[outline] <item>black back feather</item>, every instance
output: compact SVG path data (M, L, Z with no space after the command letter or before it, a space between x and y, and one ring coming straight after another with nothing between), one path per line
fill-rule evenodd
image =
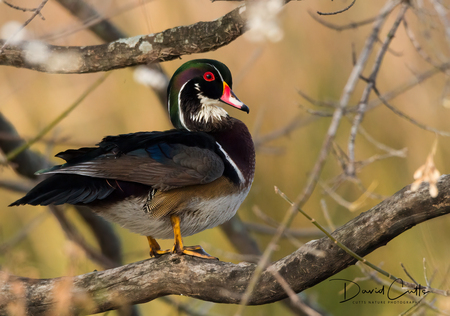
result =
M118 199L125 198L132 195L137 195L146 194L151 188L147 186L123 181L119 181L81 176L69 174L55 174L42 181L26 194L26 195L8 206L13 206L29 204L32 205L47 205L51 204L58 205L66 203L71 204L88 204L100 201L108 202L112 199Z

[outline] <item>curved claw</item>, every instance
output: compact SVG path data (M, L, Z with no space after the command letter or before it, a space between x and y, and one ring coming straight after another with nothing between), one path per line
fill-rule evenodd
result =
M181 254L193 256L202 258L207 259L212 259L219 260L218 258L210 255L200 246L198 245L194 246L187 246L182 249L177 250L176 253ZM175 249L171 250L174 251L174 250Z
M159 258L161 255L173 253L168 249L166 250L156 250L150 249L149 256L150 254L150 258L151 257Z

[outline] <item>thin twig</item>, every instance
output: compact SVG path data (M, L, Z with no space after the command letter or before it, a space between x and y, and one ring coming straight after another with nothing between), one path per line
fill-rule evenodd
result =
M343 198L332 189L322 182L319 182L319 183L327 194L337 203L342 206L346 208L351 212L353 212L361 208L369 196L368 192L363 192L363 193L358 199L353 202L348 201Z
M305 110L308 114L318 117L332 117L334 113L330 112L314 110L308 108L300 104L299 107Z
M377 161L386 159L394 157L399 157L406 158L406 152L407 148L404 148L404 150L397 153L395 152L393 153L389 152L385 154L376 154L368 158L368 159L356 162L356 170L357 172L361 169Z
M339 103L339 107L334 112L332 120L327 132L327 134L320 150L319 155L313 168L309 176L304 191L297 197L295 205L299 206L303 205L312 193L322 170L329 152L332 143L351 96L366 64L377 38L381 28L388 14L387 13L392 11L399 2L396 0L388 1L382 9L375 23L371 34L367 40L365 45L356 64L353 68L351 73L348 79Z
M88 257L95 262L106 268L112 268L118 266L118 264L107 257L100 253L85 242L84 238L78 232L67 219L64 213L57 206L53 205L49 205L50 210L57 219L68 239L73 241L83 249Z
M118 3L113 9L115 10L107 11L102 8L102 12L100 14L89 2L81 0L77 1L67 0L56 0L59 4L68 10L72 15L78 19L81 23L70 24L65 28L59 28L43 35L39 36L39 39L48 42L56 40L60 38L66 38L73 34L86 29L90 29L93 33L105 42L110 42L118 39L128 37L118 27L111 22L114 17L118 15L123 14L140 6L144 5L152 0L137 0Z
M4 180L0 179L0 188L2 188L15 192L26 193L34 186L29 183L24 183L23 179L22 181Z
M363 137L377 148L391 154L393 156L395 156L405 158L406 156L407 149L406 147L402 149L395 149L388 146L378 141L374 138L367 132L363 126L359 126L358 131L358 133L362 135Z
M287 229L286 231L292 236L298 238L305 238L312 239L324 237L322 233L316 229L312 228L302 228L300 229ZM273 227L261 224L249 222L244 222L245 227L249 230L253 232L261 234L274 235L277 229ZM283 237L287 236L284 233ZM331 227L329 229L333 230Z
M29 221L13 236L7 240L0 244L0 255L4 255L7 251L23 240L28 237L30 232L39 225L46 219L47 219L50 213L48 212L42 212Z
M325 228L319 224L316 220L311 217L293 202L282 192L276 187L276 193L280 195L284 199L293 207L310 221L314 225L319 229L330 239L338 246L348 254L357 260L363 263L378 272L392 280L402 285L402 286L414 289L417 288L417 284L406 282L399 278L383 270L377 266L368 261L364 258L355 253L327 232ZM420 286L420 290L437 294L445 296L449 296L449 291L431 288L427 286Z
M419 122L411 117L402 112L393 106L383 98L383 97L375 85L372 88L373 90L384 105L389 109L399 116L405 119L411 123L415 125L424 130L437 134L441 136L450 137L450 132L442 131Z
M335 230L335 226L333 223L329 214L327 205L325 199L321 199L320 202L322 210L322 212L326 221L329 226L332 232L333 231Z
M353 6L356 1L357 0L353 0L351 4L345 8L341 10L333 12L327 13L322 12L318 11L316 12L320 15L334 15L339 14L348 10Z
M363 92L358 106L358 110L353 122L348 143L348 150L349 162L347 166L346 174L352 176L356 176L355 163L355 153L354 149L355 145L356 134L365 114L367 107L368 99L376 80L382 61L393 38L398 29L399 26L404 17L409 6L408 4L403 4L401 9L398 14L396 19L387 35L385 40L376 57L368 82Z
M221 314L212 313L208 310L204 311L199 311L193 308L189 302L185 302L185 303L171 297L167 296L163 297L162 296L159 300L176 308L177 312L183 312L187 314L187 315L196 316L218 316ZM213 303L207 302L204 303L207 304L211 304Z
M365 266L356 264L360 267L360 268L362 272L375 282L382 285L387 286L392 290L397 292L400 293L404 293L405 297L416 302L419 302L432 310L436 312L440 315L445 315L450 316L450 313L447 312L443 310L439 309L431 303L426 301L422 299L417 300L417 296L410 293L406 293L403 289L396 285L391 282L386 281L378 277L375 271L370 272L363 268ZM426 284L429 286L431 285Z
M333 24L320 18L316 16L316 14L311 11L308 11L308 14L316 21L324 26L337 31L341 31L351 29L355 29L370 23L373 23L379 17L374 17L359 21L360 22L354 22L344 25L339 25Z
M281 223L278 227L276 232L271 241L266 248L262 255L243 295L242 296L240 304L237 311L236 310L235 316L240 316L248 302L253 291L262 273L266 268L269 264L271 255L277 248L277 244L284 232L287 227L289 227L293 219L293 212L296 210L289 210L285 215Z
M418 286L419 284L407 270L405 266L404 267L403 263L400 263L401 266L405 273L414 283L415 284Z
M426 282L427 286L430 286L430 282L431 283L429 279L428 281L427 272L426 260L424 256L423 261L423 266L424 278Z
M302 302L297 294L294 292L286 281L274 267L275 266L270 266L267 270L274 276L277 281L281 286L288 296L292 303L298 308L304 312L304 315L311 316L321 316L321 314Z
M325 107L329 108L334 109L338 108L339 106L340 105L335 102L331 101L322 101L316 100L311 97L301 90L297 88L297 92L300 96L313 105L318 106Z
M280 224L262 211L259 207L255 205L252 209L255 215L257 216L266 222L266 223L275 227L278 227ZM296 248L300 248L303 244L290 234L288 230L285 230L283 234L294 246Z
M62 136L58 138L53 137L51 138L42 138L38 141L45 144L50 145L62 145L76 147L80 147L86 144L86 142L77 142L71 141L71 137L69 136ZM15 141L21 141L27 138L28 137L22 137L18 135L13 135L9 133L5 132L0 132L0 140Z
M39 133L33 138L27 142L8 153L6 157L8 161L12 160L23 151L27 149L32 145L43 137L47 133L57 125L63 119L72 111L92 92L109 76L111 72L107 72L96 81L72 104L63 112L51 122Z
M406 19L403 19L403 25L407 35L418 54L426 61L432 65L437 67L437 65L428 54L424 51L422 47L415 37L414 33L412 31L408 26Z
M7 39L6 40L0 49L0 56L3 52L3 50L15 36L27 26L36 16L41 14L40 12L48 1L49 0L43 0L40 4L34 11L33 15L13 34Z
M446 72L450 67L450 62L445 62L424 72L417 75L405 83L400 85L392 90L382 95L382 98L378 98L373 100L368 103L367 110L371 110L380 105L383 104L383 100L390 100L402 94L418 85L423 82L439 73ZM356 109L350 109L347 111L353 111Z
M203 241L202 246L209 254L210 251L214 253L218 257L222 260L224 258L227 260L232 260L238 262L246 262L257 263L258 261L261 257L260 255L248 254L244 254L228 251L226 251L209 243Z
M436 0L430 0L430 1L433 5L441 21L441 22L445 29L445 31L447 42L450 46L450 21L448 18L448 11L443 4Z
M259 136L254 137L253 140L256 148L260 147L266 143L282 137L286 135L299 128L306 126L317 119L314 117L309 117L305 118L298 116L289 122L284 126L265 135Z
M16 6L12 4L11 4L4 0L2 0L3 3L12 8L18 10L25 12L36 12L37 10L37 8L27 8ZM42 20L45 20L44 16L39 12L38 14Z
M406 315L412 311L420 307L425 300L428 294L427 292L425 295L418 300L417 299L416 303L403 312L399 314L399 316L403 316Z

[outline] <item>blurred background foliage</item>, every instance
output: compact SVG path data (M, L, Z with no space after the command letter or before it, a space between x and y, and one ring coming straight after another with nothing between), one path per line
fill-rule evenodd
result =
M278 41L254 42L251 35L245 35L220 50L199 55L185 56L180 60L162 63L162 68L170 75L185 61L195 58L210 58L222 61L231 69L234 77L234 93L250 107L250 115L227 108L228 113L245 122L256 140L284 127L295 118L304 124L290 132L258 147L256 177L250 194L238 212L244 222L267 224L254 210L255 206L276 221L281 221L289 205L273 192L276 185L289 196L294 199L303 189L331 121L331 117L317 117L307 112L305 108L332 113L333 109L312 105L299 95L298 90L319 101L338 102L353 66L352 53L358 55L372 29L370 24L340 32L323 26L309 15L319 11L329 12L339 10L349 5L349 1L305 1L285 5L277 18L284 36ZM55 164L62 161L52 157L60 150L96 144L103 136L142 131L164 130L172 128L165 111L152 91L134 80L133 69L114 70L106 81L40 142L31 148L48 156ZM7 242L28 225L33 224L22 241L0 252L1 269L17 275L36 278L50 278L71 274L82 274L101 268L87 259L84 253L67 240L58 223L45 207L6 207L21 194L1 189L0 194L0 246ZM35 135L68 106L102 74L64 75L42 73L3 66L0 70L0 111L15 126L22 137L29 139ZM397 150L406 149L406 157L393 157L373 162L356 174L363 184L381 198L389 196L412 182L414 172L425 160L437 136L419 128L380 105L366 113L361 127L375 140ZM428 277L434 276L433 287L447 289L450 255L448 248L450 217L444 216L412 228L388 244L369 255L367 259L396 275L407 278L400 265L401 261L420 284L425 284L423 262L425 257ZM90 0L91 5L131 36L158 32L172 27L217 19L234 8L237 3L205 0L172 0L136 1ZM391 101L394 106L425 124L441 130L449 130L448 79L441 72ZM49 1L42 12L46 20L36 18L26 28L26 38L40 39L55 45L87 46L103 43L54 1ZM390 91L431 67L415 50L404 29L400 27L381 66L376 86L383 93ZM353 181L344 181L334 191L348 202L363 201L352 211L335 201L319 183L303 209L327 227L320 200L325 201L332 224L338 227L382 200L367 196ZM332 315L394 315L404 311L412 305L338 303L342 300L342 284L326 281L302 293ZM406 17L409 26L428 54L442 58L448 55L449 46L443 28L426 2L423 8L408 10ZM201 244L209 253L226 261L240 262L233 254L235 250L221 230L217 228L184 239L187 245ZM343 25L376 16L383 5L384 1L357 1L351 9L338 15L323 17L327 22ZM146 239L116 226L116 230L123 244L124 263L148 259L148 248ZM214 304L176 296L180 302L216 315L233 314L237 306ZM177 308L160 299L140 306L143 315L179 315ZM439 136L435 162L441 173L448 173L447 159L450 149L450 139ZM356 139L356 160L364 160L383 152L359 134ZM281 302L265 306L247 307L244 315L284 315L290 313ZM338 160L331 153L319 181L333 187L333 179L342 173ZM23 23L30 15L0 4L0 27L12 21ZM346 153L351 121L343 119L334 143ZM66 214L89 241L95 244L94 237L71 207L66 206ZM293 252L298 246L283 238L272 260L281 258ZM334 277L352 280L365 276L358 267L350 267ZM291 226L295 229L312 228L312 224L298 215ZM270 242L271 236L252 233L262 250ZM4 166L1 171L1 179L19 179L12 168ZM365 86L360 80L349 104L356 105ZM397 7L382 29L380 39L384 39L395 18ZM439 297L435 306L450 311L450 299ZM41 1L10 1L26 7L36 7ZM370 280L358 282L362 288L382 287ZM358 300L387 300L383 297L359 296ZM172 240L162 241L162 248L171 248ZM307 242L309 238L300 239L301 244ZM372 68L369 62L366 73Z

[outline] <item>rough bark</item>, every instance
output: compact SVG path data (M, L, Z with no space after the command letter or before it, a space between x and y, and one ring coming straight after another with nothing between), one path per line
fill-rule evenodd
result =
M150 259L103 271L97 271L74 277L39 280L0 274L0 295L3 299L0 303L0 315L5 313L5 305L21 299L12 293L13 285L22 285L24 290L24 303L30 315L39 315L54 308L58 298L53 289L63 281L71 285L69 289L80 304L84 306L90 306L89 312L100 312L118 308L124 304L135 304L147 302L159 297L172 294L189 296L207 301L238 304L257 265L250 263L234 264L220 261L200 259L188 256L166 255L159 258ZM364 256L387 243L394 238L417 224L450 212L450 175L444 175L438 183L439 195L435 198L430 197L427 184L415 192L409 191L409 185L368 211L361 214L333 232L333 236L360 255ZM273 267L283 276L293 290L297 293L315 285L351 265L355 263L355 259L348 255L327 238L325 237L309 242L288 256L274 263ZM286 298L286 294L269 271L264 271L248 303L255 305L270 303Z
M80 47L74 46L59 46L51 45L41 42L23 42L13 45L7 45L0 56L0 65L11 66L30 69L43 72L56 73L88 73L105 71L139 65L171 60L184 55L212 51L228 44L238 37L244 32L245 18L245 7L240 6L216 20L209 22L200 22L187 26L180 26L154 34L137 36L114 41L106 44ZM0 40L0 47L5 42Z

